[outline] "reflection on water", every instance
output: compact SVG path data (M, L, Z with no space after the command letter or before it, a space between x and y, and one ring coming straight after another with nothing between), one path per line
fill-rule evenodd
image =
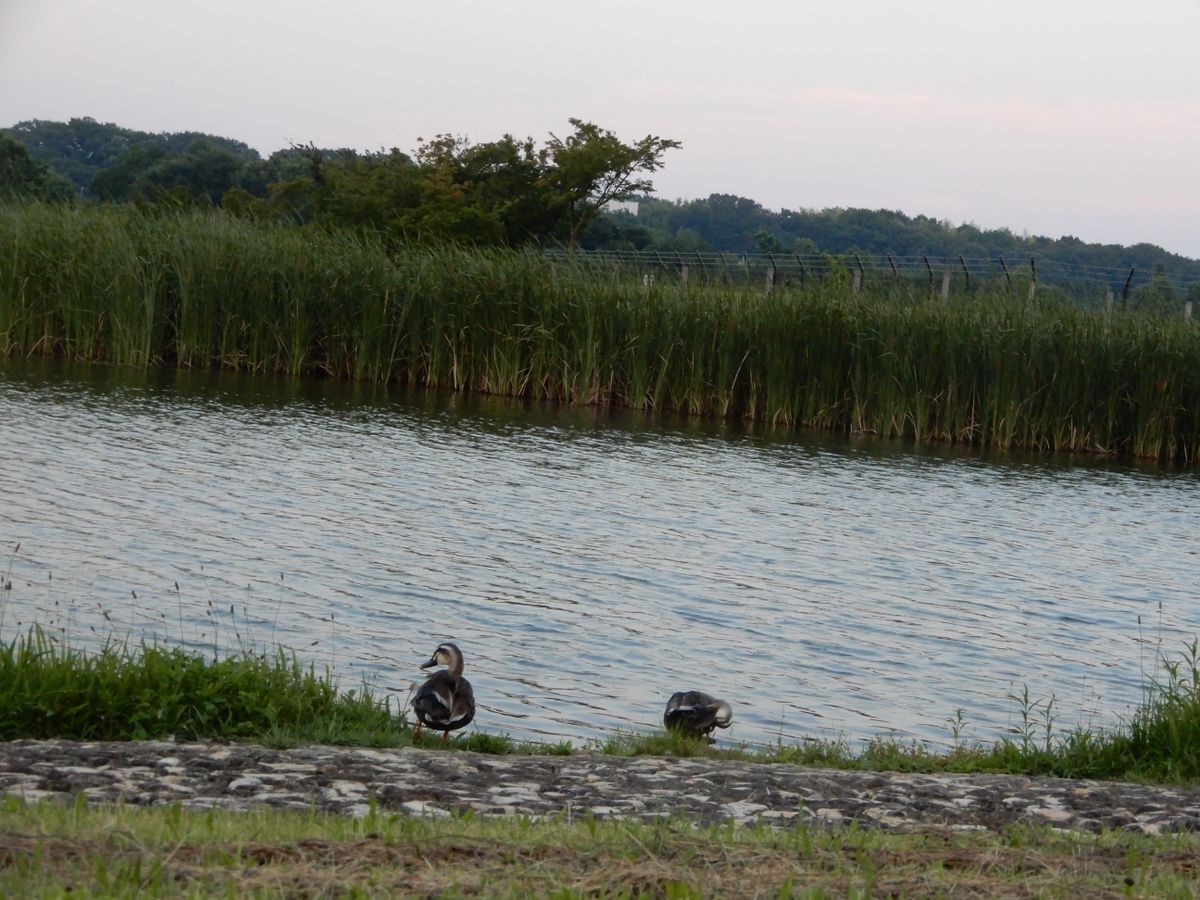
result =
M964 710L965 738L992 740L1020 721L1012 693L1055 698L1054 716L1062 728L1110 723L1136 705L1159 648L1174 654L1198 629L1200 482L1195 475L1112 463L964 452L646 420L641 416L389 391L381 387L204 373L141 372L0 362L0 568L13 572L0 626L6 639L33 620L55 625L82 640L114 630L212 648L281 643L338 672L348 687L363 678L404 698L422 662L442 639L458 640L480 704L475 727L523 738L577 740L655 725L670 692L697 686L732 701L736 720L725 740L750 742L888 734L946 744L956 708Z

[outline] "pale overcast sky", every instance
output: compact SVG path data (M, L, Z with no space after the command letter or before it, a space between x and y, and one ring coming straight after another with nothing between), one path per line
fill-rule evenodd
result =
M769 208L883 207L1014 231L1124 244L1146 241L1200 259L1200 0L1005 0L848 0L820 2L610 0L583 5L560 0L442 0L418 4L393 0L0 0L0 123L85 116L148 132L196 130L244 140L265 154L293 143L412 151L419 137L450 132L478 141L568 132L568 117L589 119L631 141L650 133L683 141L656 178L659 197L691 199L724 192L749 197Z

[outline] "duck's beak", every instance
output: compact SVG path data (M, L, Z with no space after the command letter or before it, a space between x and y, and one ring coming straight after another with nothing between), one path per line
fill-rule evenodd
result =
M429 660L423 663L418 666L422 669L426 669L434 667L440 664L434 658L430 658Z

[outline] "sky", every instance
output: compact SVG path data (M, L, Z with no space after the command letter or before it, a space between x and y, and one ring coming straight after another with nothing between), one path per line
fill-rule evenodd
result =
M591 121L631 142L650 134L682 141L653 179L659 197L693 199L720 192L748 197L771 209L882 208L1017 232L1117 244L1152 243L1200 259L1200 0L1005 0L842 0L835 2L620 0L583 4L560 0L440 0L419 4L398 0L0 0L0 127L26 120L83 117L152 132L193 130L239 139L266 154L291 144L413 151L421 138L449 132L475 141L569 133L571 116Z

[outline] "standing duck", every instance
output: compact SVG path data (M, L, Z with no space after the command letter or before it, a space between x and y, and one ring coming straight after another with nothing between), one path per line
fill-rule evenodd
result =
M426 725L432 729L443 731L443 745L450 731L460 729L472 721L475 713L475 706L472 685L462 676L463 666L463 656L456 644L448 642L439 645L429 660L420 665L423 670L444 664L447 668L431 673L418 688L413 698L412 703L418 722L413 742L420 738L422 725Z
M728 728L732 721L732 709L729 703L699 691L675 692L668 700L663 720L665 727L691 737L704 737L713 740L710 736L715 728Z

